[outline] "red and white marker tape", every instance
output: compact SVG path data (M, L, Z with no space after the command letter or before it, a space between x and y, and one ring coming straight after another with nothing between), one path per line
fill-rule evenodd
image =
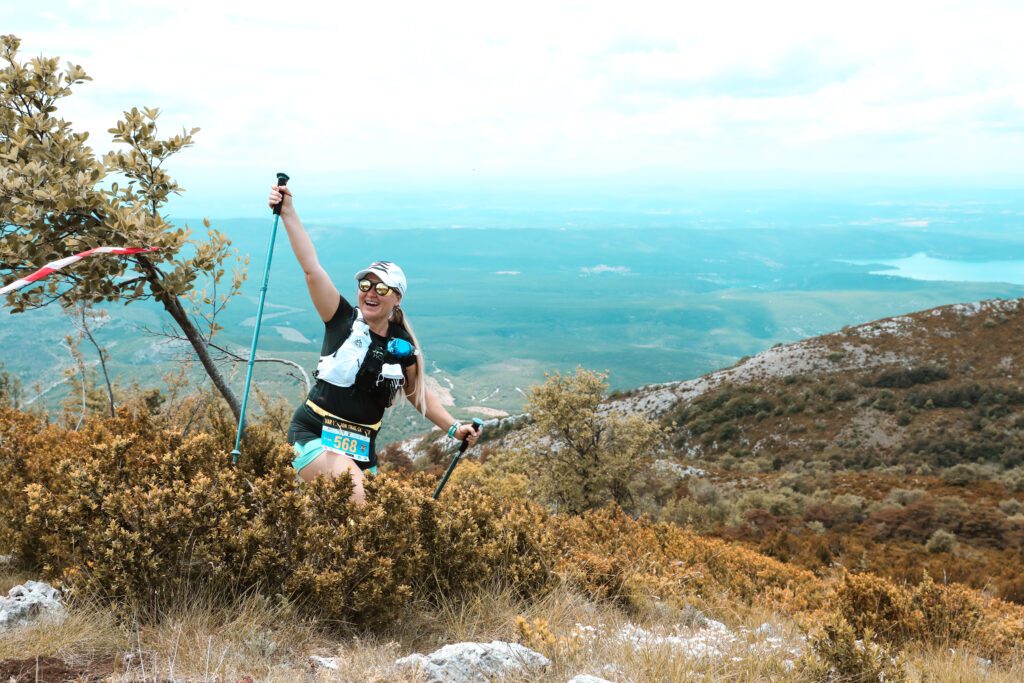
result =
M129 255L138 253L156 251L159 247L133 248L97 247L86 251L52 262L27 276L0 288L0 296L9 293L41 279L69 265L94 254L102 253L120 255Z

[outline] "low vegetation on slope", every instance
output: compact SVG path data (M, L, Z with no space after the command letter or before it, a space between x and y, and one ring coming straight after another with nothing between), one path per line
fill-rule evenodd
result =
M1010 665L1024 655L1024 608L968 587L983 581L1013 599L1020 558L1018 463L1012 449L1019 427L1015 359L1001 360L1002 376L984 374L990 343L972 357L969 376L959 347L896 367L785 376L742 385L723 383L671 409L660 423L608 410L603 376L580 369L570 375L554 375L531 392L529 426L487 445L483 458L462 464L439 502L430 498L443 451L419 473L392 453L391 467L368 483L366 507L351 506L348 479L300 485L289 466L290 452L269 422L249 429L240 464L232 468L225 448L234 433L231 417L211 403L193 402L186 430L177 408L155 398L109 418L87 420L77 431L7 405L0 408L0 551L14 556L23 574L56 581L78 606L103 604L125 622L158 624L199 587L227 611L256 598L344 633L367 635L398 629L416 612L460 613L497 587L519 605L538 605L567 591L592 605L608 605L637 622L684 623L693 612L776 614L803 626L810 648L792 675L808 680L828 672L900 672L896 653L914 648L954 648ZM519 638L571 662L577 635L552 633L542 618L519 622ZM924 443L968 443L976 455L949 463ZM988 331L1018 323L1015 313L978 329Z
M751 542L766 553L822 572L836 564L870 570L895 579L918 582L923 572L988 590L1012 601L1024 602L1024 390L1018 341L1024 330L1024 316L1013 302L995 302L989 307L948 307L821 337L825 362L820 370L718 385L691 401L679 401L662 419L672 431L674 450L710 475L698 481L690 479L667 517L725 537ZM886 360L863 369L847 362L850 355Z

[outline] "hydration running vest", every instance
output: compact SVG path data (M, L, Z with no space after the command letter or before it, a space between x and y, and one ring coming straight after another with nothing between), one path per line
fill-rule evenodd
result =
M386 405L391 406L398 389L406 383L402 365L396 361L417 353L416 349L405 340L397 337L388 338L384 358L367 360L367 354L372 344L371 333L360 309L355 307L349 334L333 354L320 357L314 376L318 379L338 387L352 387L373 393L386 389L387 393Z

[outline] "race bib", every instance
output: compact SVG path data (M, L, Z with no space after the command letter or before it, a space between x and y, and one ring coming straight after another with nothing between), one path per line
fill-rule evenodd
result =
M338 419L333 416L324 416L321 440L323 447L327 450L345 454L358 462L369 462L372 436L373 432L372 428Z

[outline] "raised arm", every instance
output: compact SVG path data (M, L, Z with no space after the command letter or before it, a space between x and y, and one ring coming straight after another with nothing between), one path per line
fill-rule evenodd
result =
M272 208L282 201L281 219L284 223L292 249L304 272L307 286L313 303L319 315L325 322L331 319L338 309L340 298L339 292L318 260L315 249L295 210L291 191L286 187L271 187L269 202Z

